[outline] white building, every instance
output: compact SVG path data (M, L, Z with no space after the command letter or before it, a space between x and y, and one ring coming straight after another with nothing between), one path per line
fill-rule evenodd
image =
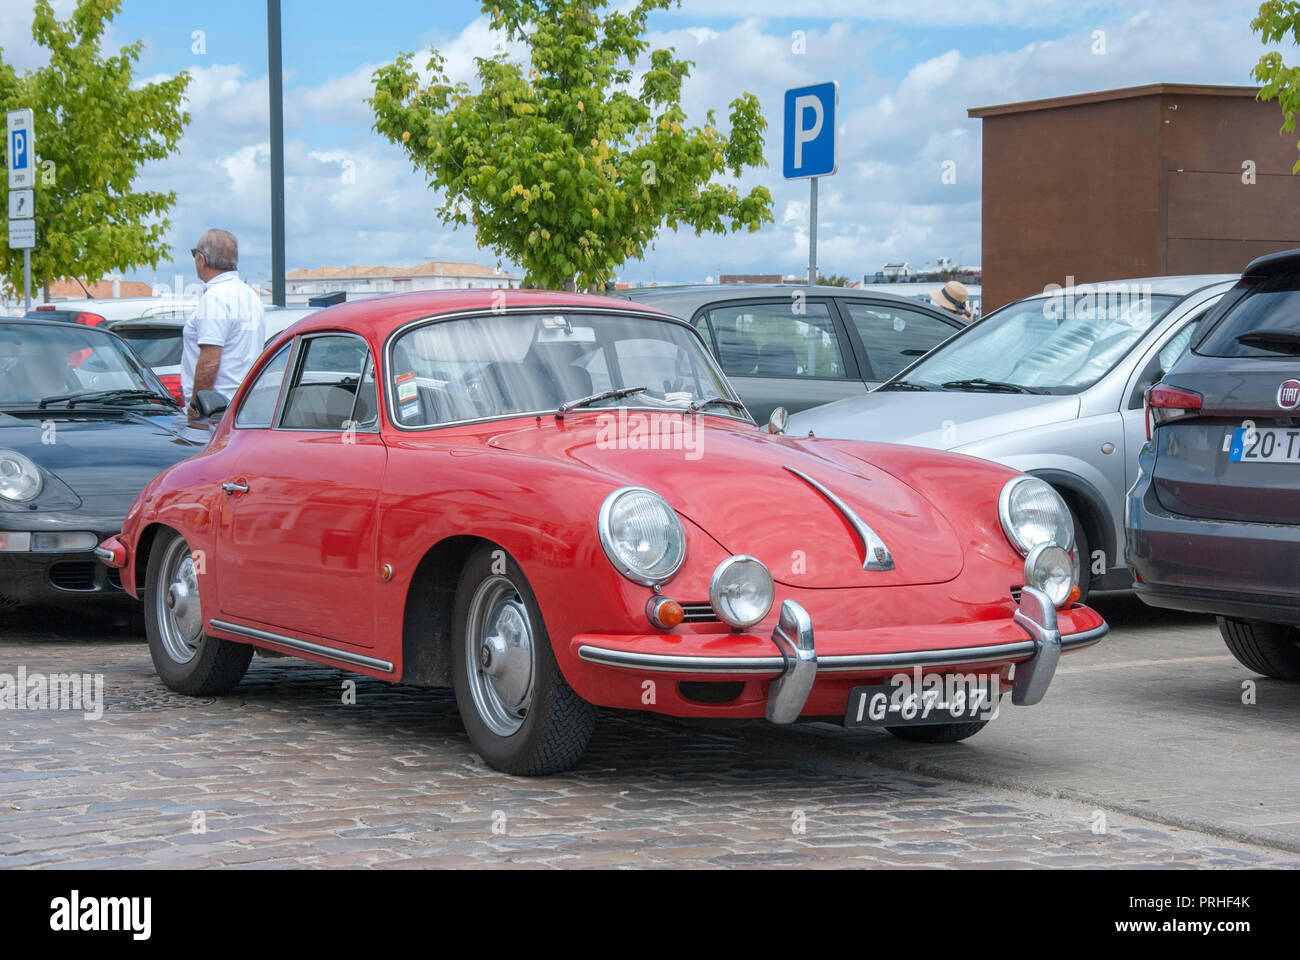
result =
M891 263L886 263L881 271L886 282L908 282L916 276L915 272L908 262L895 262Z
M413 267L362 266L330 267L293 270L286 274L286 296L300 299L341 291L345 292L349 300L388 294L431 290L476 288L499 289L519 289L520 278L500 270L472 263L430 261Z

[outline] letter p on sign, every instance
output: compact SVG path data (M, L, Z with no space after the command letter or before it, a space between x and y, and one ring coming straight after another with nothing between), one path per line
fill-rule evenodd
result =
M838 94L838 83L829 82L811 86L787 90L785 96L783 174L786 179L794 179L834 175L837 166L836 129Z

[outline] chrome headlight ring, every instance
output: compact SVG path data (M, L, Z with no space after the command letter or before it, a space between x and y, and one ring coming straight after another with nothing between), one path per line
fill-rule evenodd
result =
M606 556L618 572L635 583L655 588L671 579L679 570L685 560L685 531L677 514L662 496L646 488L629 486L614 490L602 503L597 519L598 535ZM652 555L649 563L637 563L636 550L644 544ZM650 538L658 535L662 537L662 545L656 545ZM642 538L630 549L631 539L630 535ZM657 521L660 529L646 528Z

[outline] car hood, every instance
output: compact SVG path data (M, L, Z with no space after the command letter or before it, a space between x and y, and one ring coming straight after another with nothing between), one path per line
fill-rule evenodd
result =
M644 486L664 496L679 513L704 530L729 553L752 555L766 564L778 582L795 587L833 588L935 583L951 580L961 572L964 554L952 527L936 506L882 466L866 461L838 462L793 438L773 437L755 427L704 416L693 418L698 426L679 435L679 449L646 449L636 442L634 425L615 436L612 417L573 416L552 427L530 425L501 432L488 439L489 446L521 453L576 462L611 478L611 490L620 485ZM791 469L804 473L838 497L886 543L895 563L893 571L864 571L865 547L838 508Z
M956 449L1005 434L1077 418L1080 402L1077 395L1044 395L935 391L875 391L864 396L835 402L791 415L786 433L792 436L806 436L811 429L815 436L898 443L941 449Z
M45 473L45 489L35 502L39 509L66 509L79 504L96 515L122 518L138 494L161 471L201 450L205 444L188 440L182 435L183 424L172 415L145 414L129 411L105 416L88 411L47 410L23 415L0 412L0 448L16 450L34 461Z

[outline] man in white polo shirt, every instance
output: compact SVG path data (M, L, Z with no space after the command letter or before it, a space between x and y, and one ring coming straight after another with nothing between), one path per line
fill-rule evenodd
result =
M265 340L263 309L258 294L240 279L236 271L238 255L236 238L226 230L212 229L204 233L192 252L196 273L206 286L197 307L184 326L181 379L191 424L198 418L192 400L200 390L216 390L230 400L261 351Z

